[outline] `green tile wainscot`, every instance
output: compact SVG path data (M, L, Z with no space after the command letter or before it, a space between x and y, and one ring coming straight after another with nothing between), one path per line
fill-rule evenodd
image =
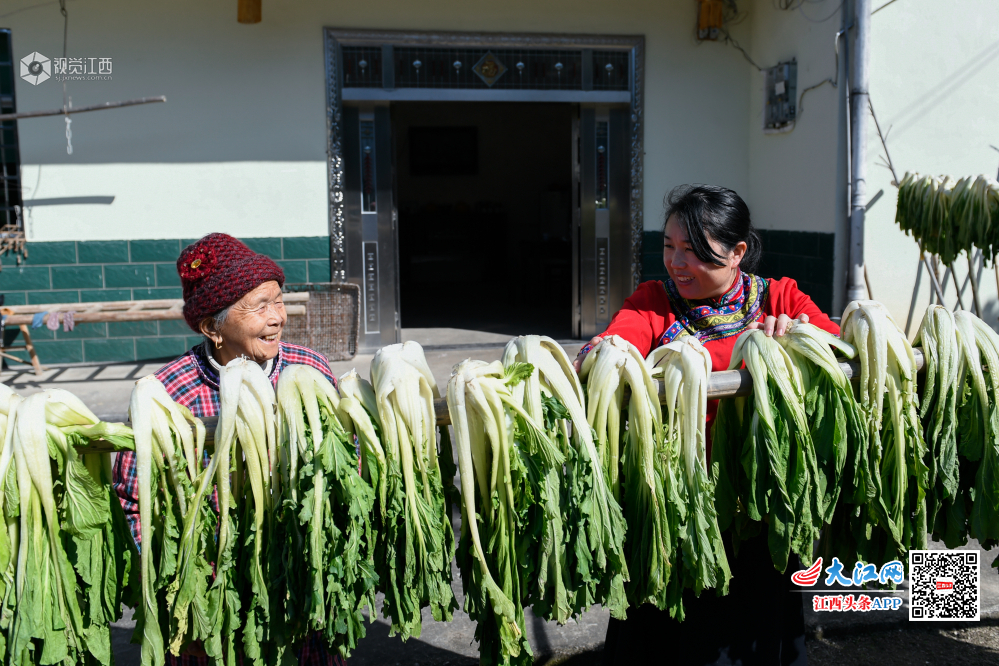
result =
M181 250L197 239L155 239L151 240L27 242L27 255L18 265L10 255L6 256L0 276L0 289L6 305L61 303L81 303L82 310L88 302L182 298L182 293L175 263ZM78 324L73 332L50 331L45 326L31 331L42 364L79 363L109 363L174 358L201 340L183 321ZM330 281L329 240L323 237L262 238L242 239L255 251L268 255L282 266L288 282L326 282Z
M758 230L762 241L763 255L757 274L763 277L788 277L796 280L800 289L809 296L823 312L831 313L833 290L835 234L829 233L771 230ZM663 280L666 276L666 271L662 261L663 239L661 231L646 231L643 236L642 257L642 280Z

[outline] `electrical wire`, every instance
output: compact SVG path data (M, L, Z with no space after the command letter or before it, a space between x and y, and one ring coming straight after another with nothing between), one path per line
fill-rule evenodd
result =
M756 64L743 47L731 35L726 29L722 28L721 33L724 37L723 42L732 46L742 53L743 57L758 71L762 72L763 68Z
M800 8L802 6L807 3L814 4L819 4L825 0L772 0L773 7L780 11L793 11Z
M803 9L804 5L799 6L799 14L807 21L811 23L818 24L825 23L837 15L842 8L845 0L841 0L840 4L834 10L830 15L822 19L814 19L808 16Z
M65 135L67 143L67 155L73 155L72 138L72 130L71 128L72 120L69 115L69 110L71 103L67 90L68 68L67 50L68 40L68 12L66 6L66 0L59 0L60 12L64 19L64 31L63 54L62 64L64 68L62 82L64 103L63 107L65 123Z
M835 60L836 64L834 77L828 78L816 84L806 88L800 94L797 108L796 121L800 118L803 113L803 100L806 93L810 91L818 88L826 84L831 84L834 88L838 88L839 64L839 53L838 48L839 40L846 32L849 28L837 32L834 39Z
M883 9L889 5L890 5L897 1L898 0L890 0L873 11L872 12L872 16Z

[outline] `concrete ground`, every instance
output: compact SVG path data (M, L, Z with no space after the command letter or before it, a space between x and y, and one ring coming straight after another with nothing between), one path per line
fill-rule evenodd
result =
M981 557L981 621L977 623L920 623L908 621L908 584L891 594L904 599L900 610L863 613L820 613L812 610L812 594L803 594L810 661L813 665L886 663L890 664L928 663L999 664L999 572L990 566L999 553L996 547ZM477 647L473 639L475 627L466 614L458 610L451 622L435 622L425 611L422 637L404 643L396 637L389 638L389 625L381 618L373 623L349 662L354 666L388 665L456 666L477 663ZM147 363L53 366L40 377L26 371L5 369L0 380L24 395L55 386L75 393L104 420L125 421L130 391L136 380L159 369L163 362ZM589 666L599 664L609 616L602 608L595 607L565 627L533 617L528 608L526 628L537 663ZM443 393L453 365L467 358L490 361L499 359L509 336L456 329L403 329L403 339L415 339L423 344L429 365ZM130 610L112 633L116 662L121 666L138 666L139 646L130 644L133 623ZM360 355L351 360L330 364L337 377L353 368L367 378L372 355ZM569 356L574 356L582 342L561 341ZM461 603L460 579L454 571L454 588ZM966 548L978 548L978 543L971 543Z

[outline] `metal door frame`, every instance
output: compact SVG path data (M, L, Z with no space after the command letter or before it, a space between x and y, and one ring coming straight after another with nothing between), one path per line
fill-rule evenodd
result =
M327 101L327 135L330 260L332 281L344 281L347 276L346 213L346 195L344 167L344 90L341 45L365 45L459 47L546 49L605 49L626 50L630 57L629 91L623 94L611 91L585 90L510 90L394 88L391 82L384 88L347 88L346 98L350 101L519 101L597 103L627 103L630 111L630 162L629 187L631 290L637 287L641 278L641 256L644 225L643 215L644 109L644 36L506 33L423 32L343 29L325 27L324 42ZM574 249L574 306L577 311L573 318L576 334L580 324L578 309L580 303L578 251ZM578 228L579 200L574 207L574 230ZM574 140L573 152L578 151L578 141Z

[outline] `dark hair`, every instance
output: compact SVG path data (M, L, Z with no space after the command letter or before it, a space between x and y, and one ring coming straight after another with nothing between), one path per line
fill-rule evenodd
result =
M687 234L695 256L703 262L723 265L723 257L713 250L708 239L713 237L728 253L740 242L745 242L748 248L739 265L742 270L751 273L757 269L762 255L762 244L759 236L751 221L749 208L741 197L734 191L726 188L706 185L683 185L673 189L667 196L664 202L666 209L663 226L664 236L666 222L675 214L680 225Z

